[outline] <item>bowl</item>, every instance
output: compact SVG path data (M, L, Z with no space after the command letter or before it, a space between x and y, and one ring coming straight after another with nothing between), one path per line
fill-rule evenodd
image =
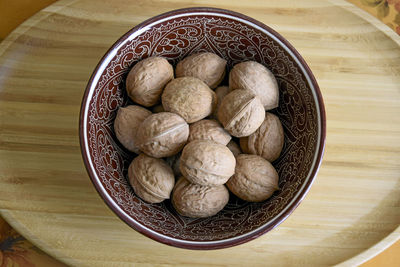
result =
M91 180L100 195L108 206L126 223L139 232L159 242L178 247L192 249L214 249L234 246L253 239L269 231L284 221L304 198L315 178L321 162L325 143L325 115L322 97L316 81L310 69L302 57L286 39L266 25L242 14L226 10L211 8L188 8L168 12L149 19L133 28L119 39L108 51L97 65L88 83L82 102L80 117L80 143L84 162ZM132 153L124 149L115 137L113 124L118 108L131 103L125 91L125 79L131 67L140 60L152 56L164 56L174 65L188 55L201 51L209 51L217 54L228 61L228 71L236 63L248 60L253 60L263 64L271 70L277 79L280 90L280 103L278 108L272 111L280 117L285 133L285 143L281 156L273 163L280 176L279 186L281 190L275 192L272 197L262 203L249 203L241 200L232 195L226 207L216 215L208 218L196 219L180 216L174 209L169 200L156 204L148 204L135 195L127 179L128 166L134 157Z

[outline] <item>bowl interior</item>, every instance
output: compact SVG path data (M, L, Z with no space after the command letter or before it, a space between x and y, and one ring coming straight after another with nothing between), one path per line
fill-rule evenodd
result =
M209 243L216 247L224 247L251 239L275 226L286 217L302 198L310 185L319 161L317 154L321 140L321 120L318 107L318 99L306 69L302 66L302 62L280 36L276 37L274 32L258 23L238 14L210 9L196 9L189 11L174 12L156 17L135 28L123 37L111 48L97 68L88 86L82 109L81 128L82 148L89 174L97 189L110 207L126 222L137 230L159 241L178 246L197 248ZM278 115L283 125L285 133L285 144L280 158L273 163L280 175L279 190L269 199L261 203L247 203L231 195L229 203L223 210L213 217L201 219L194 219L183 217L176 213L168 200L160 204L149 204L136 197L126 178L128 167L134 156L124 149L114 135L113 122L118 108L130 102L126 94L124 81L129 70L136 62L147 57L156 55L165 57L174 65L181 59L194 52L207 51L215 53L228 61L228 70L236 63L248 60L252 60L262 63L270 69L277 79L280 90L280 106L272 112Z

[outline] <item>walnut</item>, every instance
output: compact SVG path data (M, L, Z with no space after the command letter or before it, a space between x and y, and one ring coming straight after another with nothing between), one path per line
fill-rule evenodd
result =
M266 115L264 121L258 129L254 133L247 137L240 138L240 145L242 149L245 153L251 154L255 154L261 156L267 160L271 162L275 160L279 157L283 147L284 143L284 134L282 125L278 117L272 113L266 112Z
M231 151L236 158L239 154L243 153L242 152L239 146L235 141L231 140L227 145L227 146Z
M213 117L217 118L218 109L219 109L221 103L223 98L230 92L230 90L228 86L220 86L216 88L215 91L217 98L217 105L213 113Z
M150 110L154 113L158 113L163 112L165 111L163 106L161 105L156 105L158 106L155 106Z
M227 61L216 55L217 54L206 52L191 55L185 58L178 63L176 67L176 77L186 77L188 76L195 77L201 80L205 83L211 88L216 88L223 79L225 75L225 69Z
M272 164L263 158L257 155L241 154L236 159L237 161L235 173L226 184L230 191L240 198L247 201L254 202L260 202L269 198L275 191L279 189L278 186L279 176Z
M172 156L165 158L166 163L171 167L175 176L175 178L180 177L182 175L179 167L180 163L181 152Z
M260 98L261 102L266 110L272 109L278 107L279 101L279 90L277 82L274 76L266 67L259 63L254 61L247 61L245 62L239 63L234 66L229 75L229 86L231 90L238 89L247 89L251 91Z
M213 120L201 120L194 123L189 126L189 135L188 142L195 140L210 140L214 141L223 145L227 145L231 139L231 137L229 133L223 129L223 128L217 121Z
M216 95L205 83L198 79L193 77L183 77L181 78L176 78L167 84L162 95L162 104L165 110L171 112L175 113L183 117L189 124L200 120L210 115L216 106Z
M231 92L223 99L218 112L218 118L226 130L232 135L236 137L242 137L247 136L256 131L263 121L265 117L265 111L259 99L250 90L238 89Z
M136 144L135 135L139 125L143 122L144 119L151 115L150 111L142 107L135 105L128 106L119 108L114 122L114 128L116 136L122 145L130 151L138 154L140 153L139 149Z
M229 193L224 185L211 186L204 186L191 183L185 178L181 177L177 182L172 193L172 203L177 212L183 216L198 218L202 218L212 216L216 214L221 210L222 210L229 200Z
M168 82L174 78L172 65L164 58L160 57L150 57L138 62L130 71L126 80L126 87L128 95L133 101L144 106L149 107L158 103L163 89Z
M148 117L139 125L136 137L137 144L140 150L150 156L158 158L171 156L179 152L183 147L188 139L189 131L189 126L182 117L176 114L168 112L159 112Z
M135 192L140 198L150 203L159 203L166 199L169 199L175 183L174 175L171 168L161 159L150 157L144 154L139 154L132 162L129 167L128 172L129 181Z
M196 140L189 143L184 147L180 160L180 168L181 172L190 182L202 185L213 186L223 184L234 174L235 166L235 158L231 151L225 146L210 140Z

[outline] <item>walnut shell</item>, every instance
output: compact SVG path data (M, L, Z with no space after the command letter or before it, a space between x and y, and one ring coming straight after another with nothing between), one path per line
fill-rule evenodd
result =
M229 86L231 90L240 89L246 89L251 91L260 98L261 102L266 110L272 109L278 107L279 101L279 90L277 82L274 76L266 67L259 63L254 61L248 61L246 62L239 63L234 66L229 75Z
M136 143L137 143L135 138L138 127L146 118L152 114L150 111L140 106L134 105L128 106L119 108L116 117L114 121L114 128L116 136L122 145L130 151L139 155L140 151Z
M214 141L223 145L227 145L231 139L231 137L229 133L223 129L223 128L217 121L213 120L201 120L194 123L189 126L189 135L188 142L196 140L210 140Z
M189 143L184 147L180 160L180 169L182 174L191 182L197 184L208 186L213 186L223 184L234 174L235 168L235 158L231 151L224 145L208 140L196 140Z
M223 99L218 112L218 118L226 130L232 135L236 137L242 137L247 136L256 131L263 121L265 117L265 111L259 99L250 90L238 89L231 92Z
M136 137L137 144L141 151L152 157L158 158L171 156L179 152L183 147L188 139L189 131L189 126L182 117L176 114L168 112L162 112L153 114L145 119L139 126Z
M279 176L272 164L263 158L257 155L241 154L236 158L237 161L235 173L226 184L230 191L243 200L253 202L260 202L269 198L278 189Z
M185 178L181 177L177 182L172 193L172 203L177 212L183 216L198 218L202 218L212 216L216 214L221 210L222 210L229 200L229 193L224 185L211 186L204 186L191 183Z
M189 56L185 58L178 63L176 67L176 77L189 77L187 76L195 77L201 80L205 83L211 88L216 88L223 79L225 75L225 70L227 61L223 59L216 54L207 52L197 53Z
M213 117L217 118L218 109L219 109L221 102L222 104L222 100L230 91L230 90L228 86L220 86L216 88L215 91L217 98L217 105L213 113Z
M205 83L198 79L193 77L184 77L180 78L176 78L167 84L162 95L162 104L165 110L171 112L175 113L183 117L189 124L200 120L208 116L212 113L216 106L217 99L215 94Z
M157 105L152 108L152 112L154 113L158 113L163 112L165 111L162 105L160 104L161 105Z
M128 172L129 181L135 192L140 198L150 203L159 203L166 199L169 199L175 183L174 175L171 168L161 159L150 157L144 154L139 154L132 162L129 167Z
M172 156L165 158L166 163L172 168L175 178L177 178L181 176L182 175L179 167L180 163L181 152Z
M227 145L227 146L231 151L236 158L239 154L242 154L242 152L239 146L235 141L231 140Z
M283 147L284 143L284 134L282 125L278 117L272 113L266 112L266 115L264 121L258 129L254 133L247 137L240 138L240 145L242 149L245 153L251 154L255 154L260 156L271 162L275 160L279 157Z
M126 80L126 87L128 95L133 101L144 106L149 107L158 103L163 89L168 82L174 78L173 66L164 58L160 57L150 57L136 63L130 71Z

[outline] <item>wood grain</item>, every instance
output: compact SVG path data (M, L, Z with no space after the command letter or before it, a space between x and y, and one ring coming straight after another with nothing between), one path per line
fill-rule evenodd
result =
M20 0L14 1L0 0L0 40L4 39L8 34L10 32L14 29L26 19L30 17L35 13L40 10L55 2L55 0L39 0L41 1L33 0Z
M400 67L400 38L376 19L363 13L357 8L343 1L324 1L310 0L298 2L288 1L194 1L125 1L64 0L56 3L43 10L17 28L0 46L0 210L2 215L20 232L48 253L71 265L94 266L140 265L145 266L200 266L209 265L250 266L277 265L315 266L339 264L346 266L358 264L377 254L400 237ZM159 244L137 233L122 222L109 210L94 190L86 173L80 156L78 134L78 117L81 98L88 79L99 59L117 38L139 22L165 11L186 6L210 6L226 8L246 14L271 26L289 40L307 60L319 83L325 100L328 123L326 152L319 175L305 200L281 226L254 241L232 248L215 251L190 251Z

